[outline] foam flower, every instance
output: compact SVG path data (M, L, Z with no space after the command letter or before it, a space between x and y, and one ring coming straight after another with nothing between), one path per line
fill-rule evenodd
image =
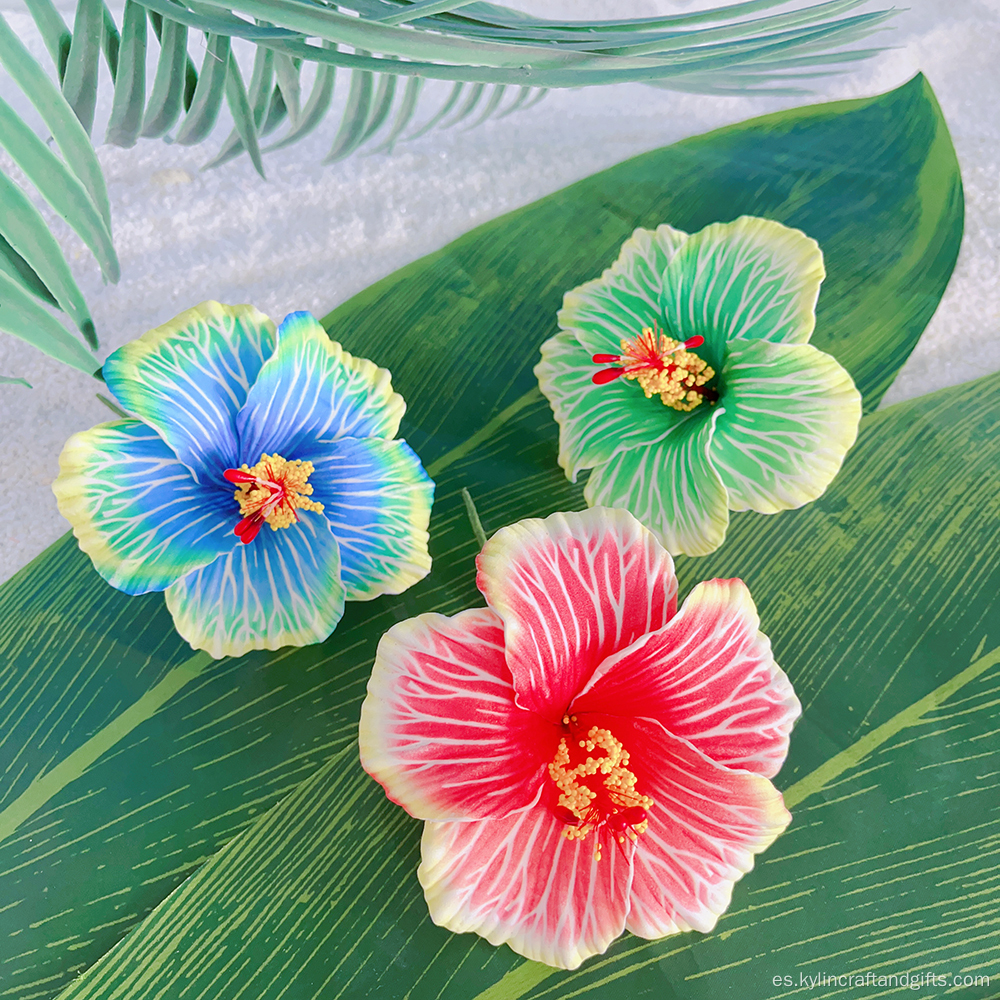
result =
M628 511L598 508L521 522L496 532L479 555L477 584L489 605L449 617L430 613L392 626L380 642L360 720L361 763L394 801L425 822L418 875L434 922L457 932L472 931L532 959L567 969L604 950L625 929L650 940L687 930L710 931L729 903L734 884L790 821L772 781L786 755L790 728L801 710L787 678L775 663L746 586L740 580L715 580L696 586L678 612L672 558Z
M767 514L801 506L819 497L835 476L857 433L862 401L850 377L837 361L808 343L815 327L815 306L825 273L819 245L802 233L769 220L742 216L734 222L713 224L691 236L663 224L655 230L637 229L622 247L618 259L602 276L567 292L557 319L562 332L545 342L535 373L560 427L558 461L573 482L581 470L592 469L584 491L588 504L625 507L653 530L670 552L703 556L723 543L731 511L752 510Z
M427 528L434 487L414 452L395 436L406 405L391 388L389 372L344 351L308 312L291 313L278 328L256 308L205 302L112 353L103 366L104 380L130 418L101 424L68 439L60 458L60 473L53 486L61 513L71 522L77 540L107 582L131 595L163 590L178 632L194 647L218 657L325 640L342 617L345 600L366 600L403 591L430 572Z

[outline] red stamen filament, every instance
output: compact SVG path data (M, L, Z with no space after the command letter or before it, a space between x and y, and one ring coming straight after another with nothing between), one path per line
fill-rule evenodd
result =
M274 530L299 522L297 507L322 512L323 505L307 498L314 491L307 481L313 470L312 463L299 460L287 461L279 455L264 455L254 468L226 469L223 473L224 478L238 487L234 495L240 506L240 513L244 515L233 530L245 545L256 537L264 523L269 523Z
M698 334L679 343L661 334L655 322L652 328L644 328L641 334L632 340L621 341L622 355L602 353L591 355L595 364L611 364L615 366L595 373L591 380L596 385L607 384L622 376L638 382L647 397L658 394L665 405L687 413L706 398L716 398L714 391L702 387L716 374L700 357L683 353L704 344L704 338ZM680 352L676 362L672 356Z

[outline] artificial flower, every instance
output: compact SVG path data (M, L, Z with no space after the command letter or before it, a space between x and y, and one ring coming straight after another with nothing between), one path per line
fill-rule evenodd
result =
M457 932L472 931L534 960L567 969L604 950L625 930L651 940L686 930L710 931L729 903L733 886L791 819L771 781L786 757L789 732L801 709L787 678L775 663L746 586L740 580L715 580L697 585L677 612L677 584L670 555L628 511L596 508L521 522L496 532L479 555L477 584L489 606L449 616L428 613L392 626L380 642L360 720L361 763L394 801L425 822L418 875L434 922Z
M857 433L862 400L849 375L837 361L808 343L815 325L815 306L825 273L819 245L801 232L769 220L744 216L731 223L715 223L690 236L664 224L655 230L637 229L623 245L617 261L599 277L567 292L557 319L562 332L545 342L535 373L560 427L558 461L573 482L581 470L593 469L584 489L587 503L630 509L673 554L705 555L723 544L731 511L752 510L767 514L798 507L819 497L835 476Z
M191 645L216 657L323 641L342 617L345 600L366 600L403 591L430 572L427 528L434 487L413 450L395 437L406 404L391 388L389 372L344 351L308 312L291 313L278 328L254 307L205 302L110 354L102 369L109 389L132 417L95 426L68 439L60 458L60 473L53 485L61 513L71 522L77 540L107 582L132 595L162 590L178 631Z

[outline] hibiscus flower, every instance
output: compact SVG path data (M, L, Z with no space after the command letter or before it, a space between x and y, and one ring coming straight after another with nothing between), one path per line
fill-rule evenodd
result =
M473 931L534 960L567 969L602 951L625 929L649 940L692 929L710 931L729 903L733 886L791 819L771 781L786 757L789 732L801 709L788 680L774 661L746 586L739 580L715 580L697 585L678 612L672 558L626 510L596 509L519 522L494 534L479 557L477 583L489 606L449 616L428 613L392 626L381 641L360 717L361 764L384 787L389 798L425 822L419 876L433 921L456 932Z
M163 590L178 632L194 647L218 657L325 640L342 617L345 600L366 600L403 591L429 572L428 523L434 487L413 450L395 437L406 404L391 388L389 372L344 351L308 312L291 313L278 328L254 307L205 302L112 353L103 366L104 380L130 418L101 424L70 438L60 457L60 473L53 485L61 513L71 522L77 540L107 582L131 595Z
M823 494L856 438L862 399L847 372L833 358L808 344L815 325L815 306L825 272L819 245L799 231L770 220L742 217L731 223L716 223L691 236L663 224L654 230L637 229L622 247L617 261L599 277L567 292L557 319L562 332L545 342L535 373L560 427L558 461L574 483L581 470L592 469L584 491L587 503L628 508L671 552L703 556L723 544L731 511L752 510L767 514L801 506Z

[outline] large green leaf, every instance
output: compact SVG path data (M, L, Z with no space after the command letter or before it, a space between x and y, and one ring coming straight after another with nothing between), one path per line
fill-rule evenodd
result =
M641 156L495 221L367 290L337 310L327 322L350 350L389 366L409 408L403 430L439 483L432 530L433 574L402 596L353 605L325 644L208 664L176 638L160 595L128 598L103 584L67 536L0 590L0 743L5 784L0 805L0 939L17 945L2 973L23 997L53 995L78 971L94 962L199 866L355 739L357 714L378 637L395 621L432 608L449 614L479 602L471 570L476 543L459 494L464 485L473 490L488 530L526 515L582 506L580 487L568 485L555 463L555 426L530 374L541 342L552 333L563 290L599 273L634 227L667 221L687 230L747 212L778 218L819 238L829 267L814 341L847 363L873 406L916 341L940 296L955 259L961 231L960 181L948 135L928 85L920 77L885 97L781 113ZM424 947L466 950L424 923L423 903L414 895L413 858L402 851L377 878L404 895L376 902L394 916L404 908L423 927L406 953L408 967ZM344 802L358 801L344 835L357 828L412 845L416 827L400 812L370 814L381 793L346 763L336 772L347 782ZM478 988L514 966L510 952L486 950L490 974L468 969ZM788 518L757 518L764 548ZM355 927L334 932L348 941L360 934L371 912ZM344 900L367 882L360 867ZM387 922L378 933L404 947Z
M970 997L996 997L1000 910L995 884L1000 858L1000 751L994 744L1000 721L1000 567L995 558L1000 518L1000 374L869 415L841 476L820 502L774 519L739 515L726 546L707 560L684 559L679 566L682 595L701 578L741 576L751 588L779 659L805 706L780 782L794 823L736 888L731 909L710 935L686 934L651 943L626 935L605 954L568 973L530 962L471 935L453 935L432 925L416 880L421 825L395 806L360 768L353 740L253 827L233 840L102 961L62 994L61 1000L181 995L256 998L357 996L490 999L651 996L689 1000L789 995L804 977L933 972L937 976L993 974L993 989L967 990ZM486 487L493 460L486 449L458 463L455 473L480 490L479 510L488 523L578 500L556 481L511 501L509 486ZM543 406L523 409L493 440L501 452L552 458ZM834 980L822 997L874 997L890 991Z

